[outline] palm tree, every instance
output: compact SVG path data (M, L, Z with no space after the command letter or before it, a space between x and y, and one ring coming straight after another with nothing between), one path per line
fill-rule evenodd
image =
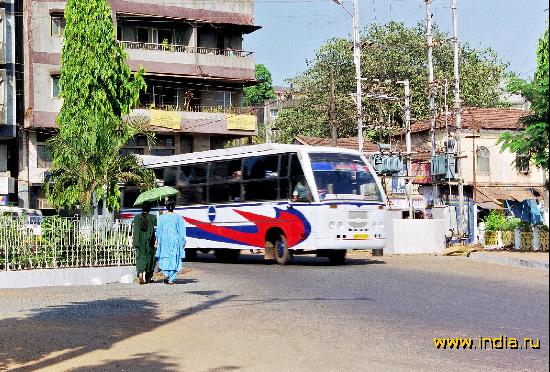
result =
M110 211L120 210L120 190L118 186L120 182L135 184L142 190L154 187L155 179L154 173L150 170L142 167L141 159L134 155L121 155L120 151L131 138L138 135L147 135L149 145L154 141L154 134L147 129L145 120L140 117L127 117L115 125L105 125L93 132L86 131L83 136L58 134L50 139L48 143L54 154L54 162L51 170L53 181L44 183L44 192L51 204L58 209L63 207L74 208L79 206L82 213L89 216L97 206L97 200L102 199Z

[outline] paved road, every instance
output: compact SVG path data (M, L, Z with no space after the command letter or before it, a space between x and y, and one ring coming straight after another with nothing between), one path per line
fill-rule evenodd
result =
M154 284L145 286L116 284L106 286L0 290L0 368L90 371L94 370L215 371L391 371L432 370L548 370L549 293L548 272L473 262L463 257L375 257L352 255L345 266L327 266L322 258L298 257L294 265L284 267L264 264L258 256L247 255L237 264L217 264L210 258L188 264L189 271L173 286ZM475 337L480 336L541 337L541 350L435 350L432 337Z

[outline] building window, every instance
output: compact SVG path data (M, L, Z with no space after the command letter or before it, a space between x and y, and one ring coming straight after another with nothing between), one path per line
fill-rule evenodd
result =
M192 153L193 151L193 137L190 135L184 135L182 134L180 138L180 154Z
M134 148L128 147L130 148L125 147L120 150L120 155L123 156L134 154L137 155L144 155L144 148Z
M37 144L37 167L40 168L50 168L52 164L53 156L51 152L46 144Z
M58 98L60 93L59 83L60 77L58 76L53 76L51 77L52 83L52 97L54 98Z
M269 116L272 118L276 118L278 115L278 111L280 110L276 109L270 109Z
M529 156L523 155L516 155L515 165L516 169L519 173L529 173L530 169L530 161Z
M65 26L65 20L63 16L61 15L52 15L51 18L51 36L62 37L63 35L64 30Z
M175 150L173 149L163 149L155 148L151 150L151 155L158 156L170 156L175 154Z
M477 148L477 173L483 173L487 174L490 173L490 152L488 148L481 146Z
M220 91L216 92L216 106L225 108L230 107L233 105L233 97L234 93L233 92L223 91Z
M131 147L145 147L148 145L147 138L148 137L142 136L136 136L138 137L134 137L127 142L126 145L126 146Z

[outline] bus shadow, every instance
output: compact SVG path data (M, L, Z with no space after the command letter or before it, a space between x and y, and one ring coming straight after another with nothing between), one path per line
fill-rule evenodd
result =
M300 266L325 266L330 267L353 266L370 265L385 264L386 262L382 260L373 258L371 259L348 256L343 265L334 265L329 262L327 258L323 257L318 257L314 255L295 255L289 265ZM195 259L191 262L215 263L237 265L277 265L273 260L265 260L263 254L256 254L242 253L238 260L230 261L223 261L219 260L212 254L203 254L199 253Z

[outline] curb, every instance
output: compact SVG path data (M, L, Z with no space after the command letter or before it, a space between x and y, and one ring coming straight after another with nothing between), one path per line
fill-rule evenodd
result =
M503 257L499 257L492 255L485 254L481 252L472 252L469 256L469 258L475 261L481 262L492 263L511 266L522 267L549 271L549 263L540 261L520 259L519 258Z
M46 269L11 271L0 271L0 289L7 288L28 288L37 287L60 286L99 285L118 282L123 283L132 283L136 275L136 271L135 266L122 266L118 267L73 268L59 269Z

